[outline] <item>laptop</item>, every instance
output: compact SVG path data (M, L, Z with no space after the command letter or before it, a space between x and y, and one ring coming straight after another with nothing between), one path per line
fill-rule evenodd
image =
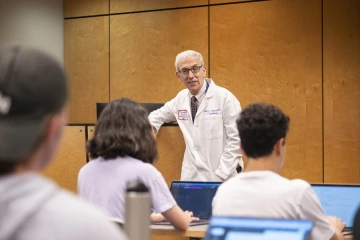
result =
M280 240L303 240L308 239L313 226L313 222L308 220L299 220L255 218L231 217L222 217L214 216L211 220L204 240Z
M329 216L335 216L342 219L343 222L347 222L344 231L353 231L353 223L356 212L360 205L360 185L346 185L324 184L311 184L312 188L315 192L320 201L322 207L325 212Z
M212 214L212 201L215 194L221 182L205 182L183 181L173 181L170 186L170 190L175 200L182 210L187 210L192 211L195 217L197 217L201 220L195 221L190 223L190 226L199 225L203 225L208 224ZM170 223L166 221L161 222L152 222L152 224L157 225L170 225Z

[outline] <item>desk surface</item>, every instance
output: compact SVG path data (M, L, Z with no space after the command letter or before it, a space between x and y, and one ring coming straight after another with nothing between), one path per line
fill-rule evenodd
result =
M208 225L205 225L191 226L185 231L176 230L173 226L167 225L169 226L163 225L151 225L151 234L154 235L178 236L189 237L200 238L204 238L208 227ZM352 240L352 236L345 236L345 240Z
M206 225L203 225L191 226L185 231L176 230L173 226L167 225L151 225L151 234L154 235L158 235L177 236L190 237L199 238L204 238L208 227L207 223Z

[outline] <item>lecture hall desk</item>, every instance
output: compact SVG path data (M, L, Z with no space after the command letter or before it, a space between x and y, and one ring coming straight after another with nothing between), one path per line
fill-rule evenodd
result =
M151 234L154 235L176 236L189 237L197 238L201 238L205 237L206 231L209 225L205 225L191 226L185 231L176 230L173 226L155 225L151 225ZM345 236L345 240L352 240L352 236Z

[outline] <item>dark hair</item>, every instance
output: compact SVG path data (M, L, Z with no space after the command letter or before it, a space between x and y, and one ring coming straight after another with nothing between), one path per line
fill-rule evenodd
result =
M144 162L152 163L157 159L158 155L156 141L152 131L152 127L148 119L148 112L139 104L127 98L120 98L109 103L102 112L95 127L95 130L93 138L87 142L86 150L90 155L93 158L101 157L105 159L113 159L117 157L131 156Z
M1 162L0 160L0 176L1 176L12 173L16 170L15 169L19 163L17 162L10 161L6 161L2 160Z
M255 158L266 156L272 153L275 143L281 138L285 138L286 134L288 131L290 119L280 109L273 105L261 103L254 103L256 104L251 104L240 113L240 117L237 121L237 126L240 136L242 149L248 157Z

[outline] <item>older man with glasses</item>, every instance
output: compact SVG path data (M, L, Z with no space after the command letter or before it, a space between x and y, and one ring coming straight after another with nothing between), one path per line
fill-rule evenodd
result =
M166 103L163 107L150 113L149 119L154 128L156 134L163 123L172 122L177 121L180 128L184 136L186 147L183 160L181 174L181 180L194 181L223 181L235 175L242 170L243 164L242 156L240 152L240 141L236 125L236 119L241 110L240 104L236 97L227 89L217 86L213 80L209 78L205 78L206 74L206 69L203 58L201 54L192 50L188 50L178 54L175 61L176 75L179 81L183 83L187 89L180 91L175 98Z

